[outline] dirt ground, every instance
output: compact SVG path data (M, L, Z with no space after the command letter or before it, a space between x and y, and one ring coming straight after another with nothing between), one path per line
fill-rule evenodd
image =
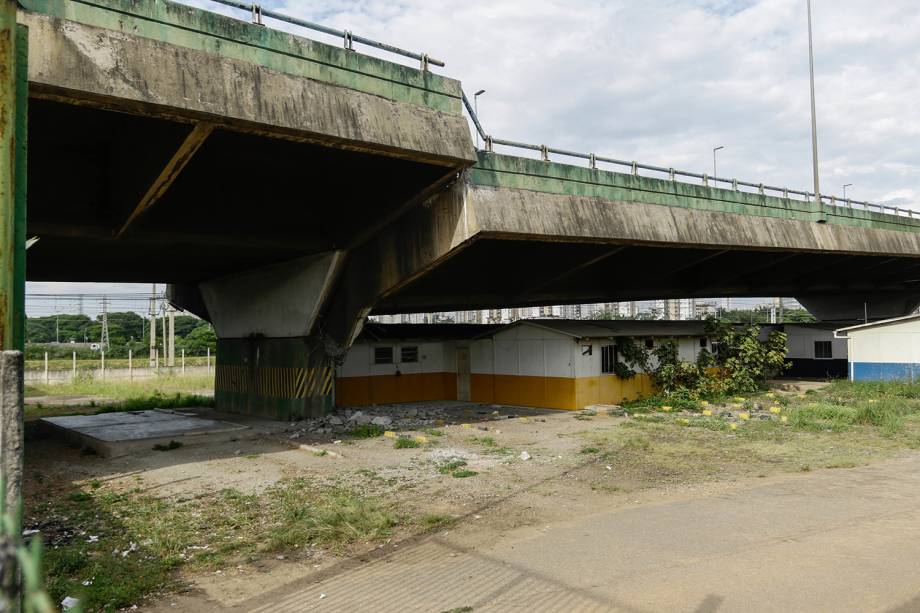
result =
M845 437L813 450L809 433L783 446L783 455L757 447L724 450L724 443L737 440L735 434L642 421L628 417L452 403L438 405L450 414L446 426L405 434L424 437L420 448L395 449L391 436L357 439L317 433L292 440L290 424L219 415L202 408L202 416L219 417L250 426L246 434L230 440L112 459L84 455L56 440L33 440L27 448L27 474L39 475L40 486L27 487L27 495L45 497L93 482L107 491L134 490L179 502L228 489L256 495L287 479L305 477L330 487L342 487L380 500L415 520L401 523L384 543L356 543L341 550L313 548L286 555L241 559L215 570L180 573L180 589L137 605L143 610L216 610L258 600L260 596L303 581L318 581L393 552L433 533L462 535L464 546L476 548L517 530L541 531L557 523L645 505L707 495L773 474L806 470L792 444L807 449L814 467L851 466L906 454L908 450L893 444L864 451L861 439L843 461L837 456L849 450ZM462 461L471 475L463 479L442 470L446 463ZM806 390L793 384L780 393L795 395ZM708 449L711 454L701 457L699 449Z

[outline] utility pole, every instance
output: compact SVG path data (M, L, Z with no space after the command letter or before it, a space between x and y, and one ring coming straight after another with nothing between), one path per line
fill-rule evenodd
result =
M156 296L156 284L153 284L149 307L149 311L150 323L149 328L150 332L149 363L150 367L154 367L157 361L156 328L156 317L157 313Z
M717 177L717 159L716 157L717 151L721 150L725 148L724 146L718 146L713 149L713 178Z
M818 144L816 114L813 41L812 26L812 21L811 0L807 0L808 26L809 56L810 78L812 139L814 188L816 202L820 205L822 201L821 197L819 181Z

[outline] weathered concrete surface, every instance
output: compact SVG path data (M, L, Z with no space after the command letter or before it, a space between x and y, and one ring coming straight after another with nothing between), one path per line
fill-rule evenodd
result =
M261 336L278 338L307 336L313 331L313 327L337 277L343 257L342 251L333 251L206 281L200 283L200 290L216 332L220 338L242 338L250 336Z
M477 233L507 238L549 241L601 241L622 244L651 244L756 250L787 250L852 254L920 257L920 233L847 226L695 209L633 201L614 201L584 196L568 196L526 190L469 185L466 196L471 206Z
M224 438L237 435L248 427L236 424L198 417L192 412L153 410L105 413L96 415L81 415L43 418L39 420L42 427L52 435L59 436L74 444L91 448L104 457L116 457L135 452L151 452L154 445L176 441L185 445L213 441L215 437Z
M920 610L920 589L916 571L920 564L920 455L908 459L849 470L831 470L777 479L763 484L716 491L681 500L641 504L575 520L508 531L489 543L473 537L475 526L449 530L319 581L310 578L249 602L232 610L281 613L289 611L441 611L463 606L479 611L617 611L640 613L667 611L691 613L861 611L904 613Z
M323 328L329 339L342 348L348 348L360 332L363 320L381 298L404 287L448 257L461 251L474 232L476 227L466 196L466 185L459 181L414 209L352 253L347 263L339 284L323 319Z
M22 483L24 438L23 423L24 398L23 379L23 355L21 351L0 351L0 474L5 482L6 491L0 493L5 499L6 508L11 508L21 500Z
M665 198L651 195L645 178L626 175L624 181L637 181L637 186L615 188L621 199L586 193L592 191L576 181L515 176L513 180L534 189L479 184L482 169L476 167L439 199L453 202L462 225L458 225L457 247L440 253L437 263L402 284L382 291L373 312L388 313L667 298L776 295L802 297L822 319L862 319L864 300L875 318L904 314L920 303L920 291L910 284L917 275L910 270L920 267L920 235L912 219L887 215L828 216L826 223L786 208L780 216L765 196L666 183L672 192ZM718 192L726 192L739 200L734 212ZM712 192L710 206L700 205L700 192ZM555 165L527 160L550 172ZM818 306L833 304L838 308L829 311ZM789 207L809 204L784 201ZM595 175L601 171L576 170Z
M422 105L436 94L430 92L419 98L409 94L412 86L387 82L387 92L362 92L362 75L352 70L350 82L330 77L333 69L306 58L260 48L250 54L232 52L247 45L204 32L194 33L137 16L102 11L101 27L44 14L20 11L20 22L30 27L29 79L33 96L82 104L90 104L147 115L188 120L205 119L235 128L447 165L470 165L475 159L467 123L459 112L459 84L440 77L424 91L440 86L454 101L444 111ZM258 27L214 15L213 22L223 20L231 36ZM284 34L285 39L305 52L322 45ZM32 3L36 9L51 11L61 2ZM57 11L76 19L89 9L85 7L74 16L62 7ZM398 66L399 74L421 72ZM137 31L159 36L165 40L139 35ZM80 3L64 3L76 11ZM179 12L196 11L185 6Z

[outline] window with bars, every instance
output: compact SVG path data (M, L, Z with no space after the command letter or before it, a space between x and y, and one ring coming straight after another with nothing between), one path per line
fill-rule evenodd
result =
M605 345L601 347L601 372L604 374L615 374L615 366L618 358L616 345Z
M814 341L814 355L816 359L832 359L832 341Z
M389 346L381 346L379 347L375 347L374 352L374 364L392 364L394 356L393 347Z
M413 363L418 362L419 355L418 346L402 346L400 353L400 361L403 363Z

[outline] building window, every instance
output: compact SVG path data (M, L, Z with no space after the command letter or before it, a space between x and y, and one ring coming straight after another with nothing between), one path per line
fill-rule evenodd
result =
M832 359L832 341L814 341L814 355L816 359Z
M393 364L393 347L375 347L374 352L374 364Z
M604 374L614 374L615 370L615 365L617 360L616 349L616 345L605 345L601 347L601 372Z
M582 345L581 348L581 352L582 356L591 356L593 353L593 345L588 344L590 345Z
M706 348L708 339L706 337L702 337L701 339L700 337L699 343L701 348Z
M646 348L649 349L653 349L654 347L654 340L651 338L646 338L644 342Z
M413 363L418 362L418 346L403 346L401 348L400 361L404 363Z

